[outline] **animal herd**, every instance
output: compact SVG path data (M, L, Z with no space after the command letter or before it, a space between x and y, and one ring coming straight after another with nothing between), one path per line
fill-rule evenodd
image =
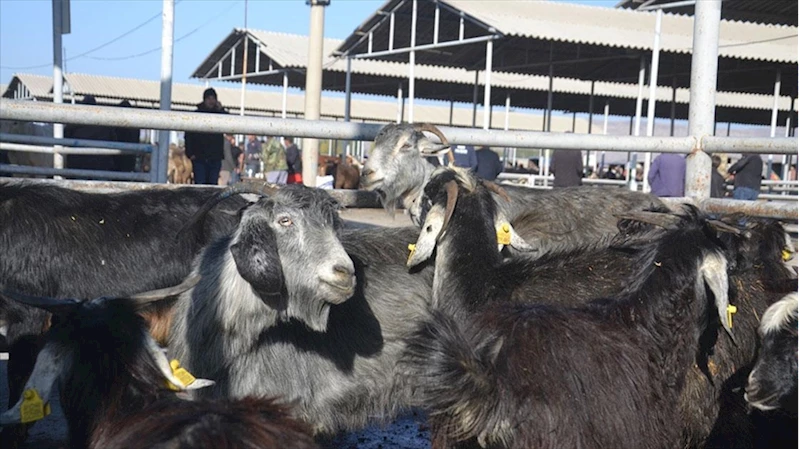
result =
M786 263L795 250L779 221L735 214L713 216L687 204L670 208L652 195L610 187L576 187L547 191L497 185L451 165L435 167L425 159L448 151L447 137L431 124L391 124L380 132L359 177L362 188L376 192L389 213L400 206L411 215L413 227L353 227L339 216L340 205L325 191L294 184L277 188L240 184L224 189L153 189L99 194L22 181L0 183L0 331L7 342L10 403L0 418L2 448L21 447L31 426L49 412L48 402L59 393L72 448L318 448L333 434L387 423L413 408L427 412L432 448L756 448L797 446L797 277Z

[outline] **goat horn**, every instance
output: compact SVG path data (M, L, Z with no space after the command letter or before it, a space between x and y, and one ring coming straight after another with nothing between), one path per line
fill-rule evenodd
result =
M669 214L649 212L641 211L629 212L621 214L613 214L618 219L629 219L654 225L667 229L673 228L679 220L679 218L673 215Z
M447 228L450 220L454 212L454 209L457 201L458 193L458 186L455 180L446 182L445 186L447 194L447 200L445 212L445 216L442 228L436 240L438 240L438 238Z
M731 233L735 235L740 235L744 233L742 230L721 221L717 220L708 220L707 223L713 228L717 231L722 232Z
M277 188L264 183L260 186L250 183L239 183L224 189L207 201L177 233L176 238L178 238L188 230L193 228L197 223L204 219L205 215L219 203L224 200L234 195L245 193L255 194L261 196L267 196L275 192Z
M444 136L443 132L434 125L427 123L420 123L414 125L414 129L418 131L422 132L426 131L434 134L440 139L442 144L449 145L448 139Z
M132 300L137 307L142 307L150 303L158 301L168 297L178 295L188 290L196 285L202 277L198 275L196 275L188 278L178 285L160 289L143 292L128 296L128 299Z
M510 198L505 190L495 183L491 181L483 180L482 182L485 187L489 190L495 193L501 197L507 202L510 202Z
M49 297L29 295L10 290L3 290L0 294L2 297L22 303L26 305L42 309L53 314L60 315L64 315L83 302L73 298L58 299Z

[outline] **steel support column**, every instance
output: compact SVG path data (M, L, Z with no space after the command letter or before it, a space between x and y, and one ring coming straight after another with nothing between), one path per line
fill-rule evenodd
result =
M415 50L411 50L409 60L409 105L408 122L413 124L414 120L415 82ZM416 43L417 13L417 0L413 0L411 26L410 47L415 49Z
M309 120L319 120L321 102L323 47L325 5L328 3L317 0L307 0L311 7L310 16L310 23L308 63L306 74L305 101L305 110L304 119ZM315 187L318 166L319 140L315 138L305 138L302 152L302 174L303 182L306 186Z
M719 33L721 9L721 0L704 0L696 3L694 21L690 85L691 93L689 105L689 133L696 141L696 146L687 158L685 195L689 197L702 200L710 197L711 158L706 152L708 136L712 136L715 116L715 95L717 82Z
M162 22L162 45L160 102L159 109L166 111L171 110L172 71L173 65L174 19L174 8L175 4L174 0L163 0ZM151 177L158 183L166 183L167 179L169 148L169 130L160 130L158 140L158 151L156 157L151 158L151 170L154 170L155 176Z
M659 66L660 43L662 18L663 13L662 9L657 9L656 18L655 32L650 69L650 77L649 94L647 114L647 136L651 138L654 134L655 124L655 111L657 91L657 85ZM644 162L643 175L642 179L644 192L650 192L650 187L648 181L648 175L652 158L651 152L644 155Z
M63 81L62 66L63 62L62 51L62 31L63 15L62 0L52 0L53 40L53 103L58 104L63 102ZM57 152L62 148L59 145L54 148L55 153L53 157L53 168L60 169L64 167L64 157ZM56 122L53 126L53 138L63 138L64 125Z
M288 72L284 71L283 74L283 82L282 97L281 114L281 118L285 119L287 112L287 92L289 83L288 82Z
M483 129L489 129L490 127L491 113L490 115L491 107L491 78L493 54L493 40L486 41L486 55L484 97L484 106Z

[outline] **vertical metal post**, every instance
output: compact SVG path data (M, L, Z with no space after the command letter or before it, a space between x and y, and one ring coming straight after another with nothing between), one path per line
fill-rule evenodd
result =
M504 129L506 132L509 128L509 118L511 102L510 92L509 91L506 95L505 108L505 118Z
M240 116L243 116L245 111L245 106L247 71L248 49L249 45L248 42L248 35L245 35L244 44L244 53L242 65L242 81L240 101ZM246 0L245 2L245 10L246 8ZM246 30L246 24L245 27Z
M572 126L571 131L573 133L575 133L576 129L576 111L574 111L573 114Z
M344 119L347 123L350 121L351 113L351 98L352 94L351 89L351 72L352 58L348 56L346 59L347 63L347 67L345 83L345 104ZM344 152L345 156L350 155L350 146L351 142L348 140L344 142ZM393 19L393 13L392 16Z
M591 89L589 99L589 107L588 130L588 134L592 134L593 117L594 103L595 81L592 80L591 85ZM587 149L585 158L584 167L589 165L591 151Z
M604 108L604 112L603 131L603 135L607 135L608 122L609 114L609 101L606 100L606 102Z
M685 195L689 197L700 199L710 198L711 158L702 150L701 139L706 136L712 135L715 115L715 95L717 82L719 33L721 9L721 0L704 0L696 3L694 21L691 72L689 112L689 135L696 139L696 147L687 158Z
M167 111L171 109L172 74L173 62L174 20L174 8L175 4L174 0L163 0L162 25L162 45L160 99L159 109ZM169 142L170 130L160 130L158 140L158 152L157 157L151 157L151 170L155 170L155 178L157 183L166 183L167 179L169 148Z
M790 137L791 121L791 117L794 105L795 98L791 97L791 104L786 118L785 131L785 138ZM781 179L786 180L788 179L788 175L790 164L790 155L783 155L783 167Z
M390 51L394 49L394 45L395 23L395 14L393 11L390 16L389 38L388 49Z
M402 123L403 117L403 91L401 83L400 83L398 87L397 98L397 118L396 122L398 123Z
M409 123L414 123L414 108L415 86L415 50L410 51L409 84L409 115L408 119ZM410 47L414 49L416 45L417 10L417 0L413 0L412 7L411 30L410 43Z
M436 2L435 7L434 23L433 36L433 43L434 45L438 43L439 28L440 18L440 8L438 2Z
M657 85L659 66L659 60L660 44L663 10L658 8L656 15L656 19L655 32L650 69L650 77L649 94L647 116L647 136L651 138L654 134L655 124L655 110L657 99ZM652 156L651 151L644 154L643 180L643 192L650 192L650 187L648 181L648 173L650 168Z
M454 109L454 99L451 99L450 101L449 116L449 124L451 127L453 123Z
M460 15L459 26L459 40L463 40L464 38L464 18L463 13L462 11Z
M553 45L554 44L550 43L549 66L549 80L547 98L547 106L545 124L545 131L550 133L551 129L552 112L553 102ZM544 173L545 175L548 173Z
M307 0L307 4L311 5L310 17L309 58L306 74L305 103L305 120L318 120L320 116L322 77L323 46L324 28L324 9L328 2L317 0ZM302 151L302 161L303 169L302 173L303 183L307 186L315 188L318 163L319 139L304 139L304 147Z
M373 51L373 34L371 31L368 35L368 44L367 53L372 53Z
M260 63L261 47L260 43L258 43L256 48L255 65L255 71L256 73L260 72Z
M777 122L779 101L781 86L781 71L777 71L774 86L773 105L771 118L771 122L770 137L776 137L776 132Z
M674 136L675 127L676 109L676 75L672 79L672 95L670 113L670 136Z
M493 53L493 40L488 40L486 43L486 61L484 95L484 106L483 129L490 129L491 91L491 80Z
M62 21L63 17L62 0L52 0L53 38L53 103L63 103L62 48ZM53 167L59 169L64 168L64 158L59 152L63 148L59 145L54 146ZM63 138L64 125L56 122L53 126L53 138ZM61 177L56 177L56 179L61 179Z
M478 98L479 76L479 71L475 70L475 80L473 90L473 106L472 123L472 127L476 127L476 120L477 106Z
M281 114L281 118L285 119L287 114L287 103L288 77L288 72L284 70L283 73L283 80L282 99Z
M640 64L638 84L638 95L636 101L636 108L635 119L634 136L639 136L640 134L641 117L642 113L642 107L644 88L645 77L646 67L646 60L644 55L642 55L640 60Z

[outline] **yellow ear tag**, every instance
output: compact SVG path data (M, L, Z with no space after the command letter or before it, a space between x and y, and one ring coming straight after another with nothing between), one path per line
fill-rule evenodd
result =
M20 423L27 423L40 420L51 413L49 404L45 404L35 389L29 389L24 391L23 396L23 400L20 409Z
M410 244L409 243L408 248L410 251L408 258L408 263L409 263L415 253L416 247L416 245L414 244Z
M508 223L503 223L497 230L497 243L504 245L510 245L511 241L510 226Z
M180 367L179 361L175 359L170 361L170 365L173 374L176 378L182 382L183 386L187 386L193 383L196 379L193 375L184 368Z
M783 249L782 251L782 255L783 261L787 261L786 262L790 260L792 256L792 252L786 249Z
M728 325L731 329L733 325L733 322L732 315L736 313L737 313L737 307L733 305L728 305L727 308L727 317Z

